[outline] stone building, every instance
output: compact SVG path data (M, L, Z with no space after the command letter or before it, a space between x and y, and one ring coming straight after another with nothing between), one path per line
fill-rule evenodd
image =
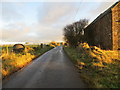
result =
M118 2L117 2L108 9L103 13L98 16L94 21L85 28L84 34L86 42L88 42L90 46L91 45L94 46L94 45L99 47L103 49L107 49L116 50L120 49L120 1Z

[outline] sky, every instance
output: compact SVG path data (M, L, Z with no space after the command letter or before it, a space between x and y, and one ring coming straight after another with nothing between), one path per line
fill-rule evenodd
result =
M43 1L35 0L29 0L31 1L25 0L2 0L2 2L0 2L0 12L1 10L0 17L0 42L43 42L43 43L47 42L54 41L58 42L63 41L63 28L67 25L85 18L89 20L89 24L90 23L98 16L102 13L108 8L114 4L117 0L116 0L109 2L105 2L105 0L99 0L99 2L98 2L94 0L90 1L88 0L84 1L86 0L69 1L65 2L65 0L59 1L61 2L57 2L54 0L50 1L42 0Z

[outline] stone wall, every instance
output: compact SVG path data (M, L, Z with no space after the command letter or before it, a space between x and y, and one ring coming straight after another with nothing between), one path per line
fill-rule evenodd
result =
M112 33L113 41L113 50L117 50L119 48L120 50L120 2L112 8L112 31L113 35Z
M118 18L120 21L120 5L119 6L118 4L120 4L120 1L119 3L118 3L114 5L103 13L96 18L90 25L86 27L85 32L85 38L86 42L87 42L91 45L93 46L94 45L99 47L103 49L114 49L114 50L118 49L119 46L120 45L119 41L120 43L119 39L120 41L118 34L118 31L120 31L120 22L115 22L117 21L116 20L118 21ZM120 32L119 34L120 36ZM117 44L119 43L119 45Z

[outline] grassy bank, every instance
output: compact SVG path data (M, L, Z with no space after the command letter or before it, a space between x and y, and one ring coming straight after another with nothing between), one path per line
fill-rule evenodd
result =
M39 47L41 46L36 45L32 46L34 45L30 46L32 45L27 45L24 52L20 53L15 53L11 51L12 46L8 46L8 50L7 52L5 47L2 47L2 54L0 56L0 61L2 64L2 71L1 69L2 73L2 77L0 78L6 78L4 77L8 76L14 72L15 72L22 68L32 61L34 59L41 55L47 51L53 48L54 47L48 46L44 46L44 48Z
M90 47L89 45L84 43L83 45L82 43L79 47L75 48L65 47L64 49L65 51L79 70L80 74L80 76L91 86L89 87L96 88L120 88L120 60L119 53L118 51L102 50L100 48L93 46L95 47Z

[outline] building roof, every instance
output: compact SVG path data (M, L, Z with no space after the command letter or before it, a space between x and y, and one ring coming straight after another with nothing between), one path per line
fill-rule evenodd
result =
M89 24L86 28L92 24L93 24L97 21L102 18L108 13L110 13L112 8L120 2L119 0L118 2L117 2L114 4L109 8L98 16L93 22Z

